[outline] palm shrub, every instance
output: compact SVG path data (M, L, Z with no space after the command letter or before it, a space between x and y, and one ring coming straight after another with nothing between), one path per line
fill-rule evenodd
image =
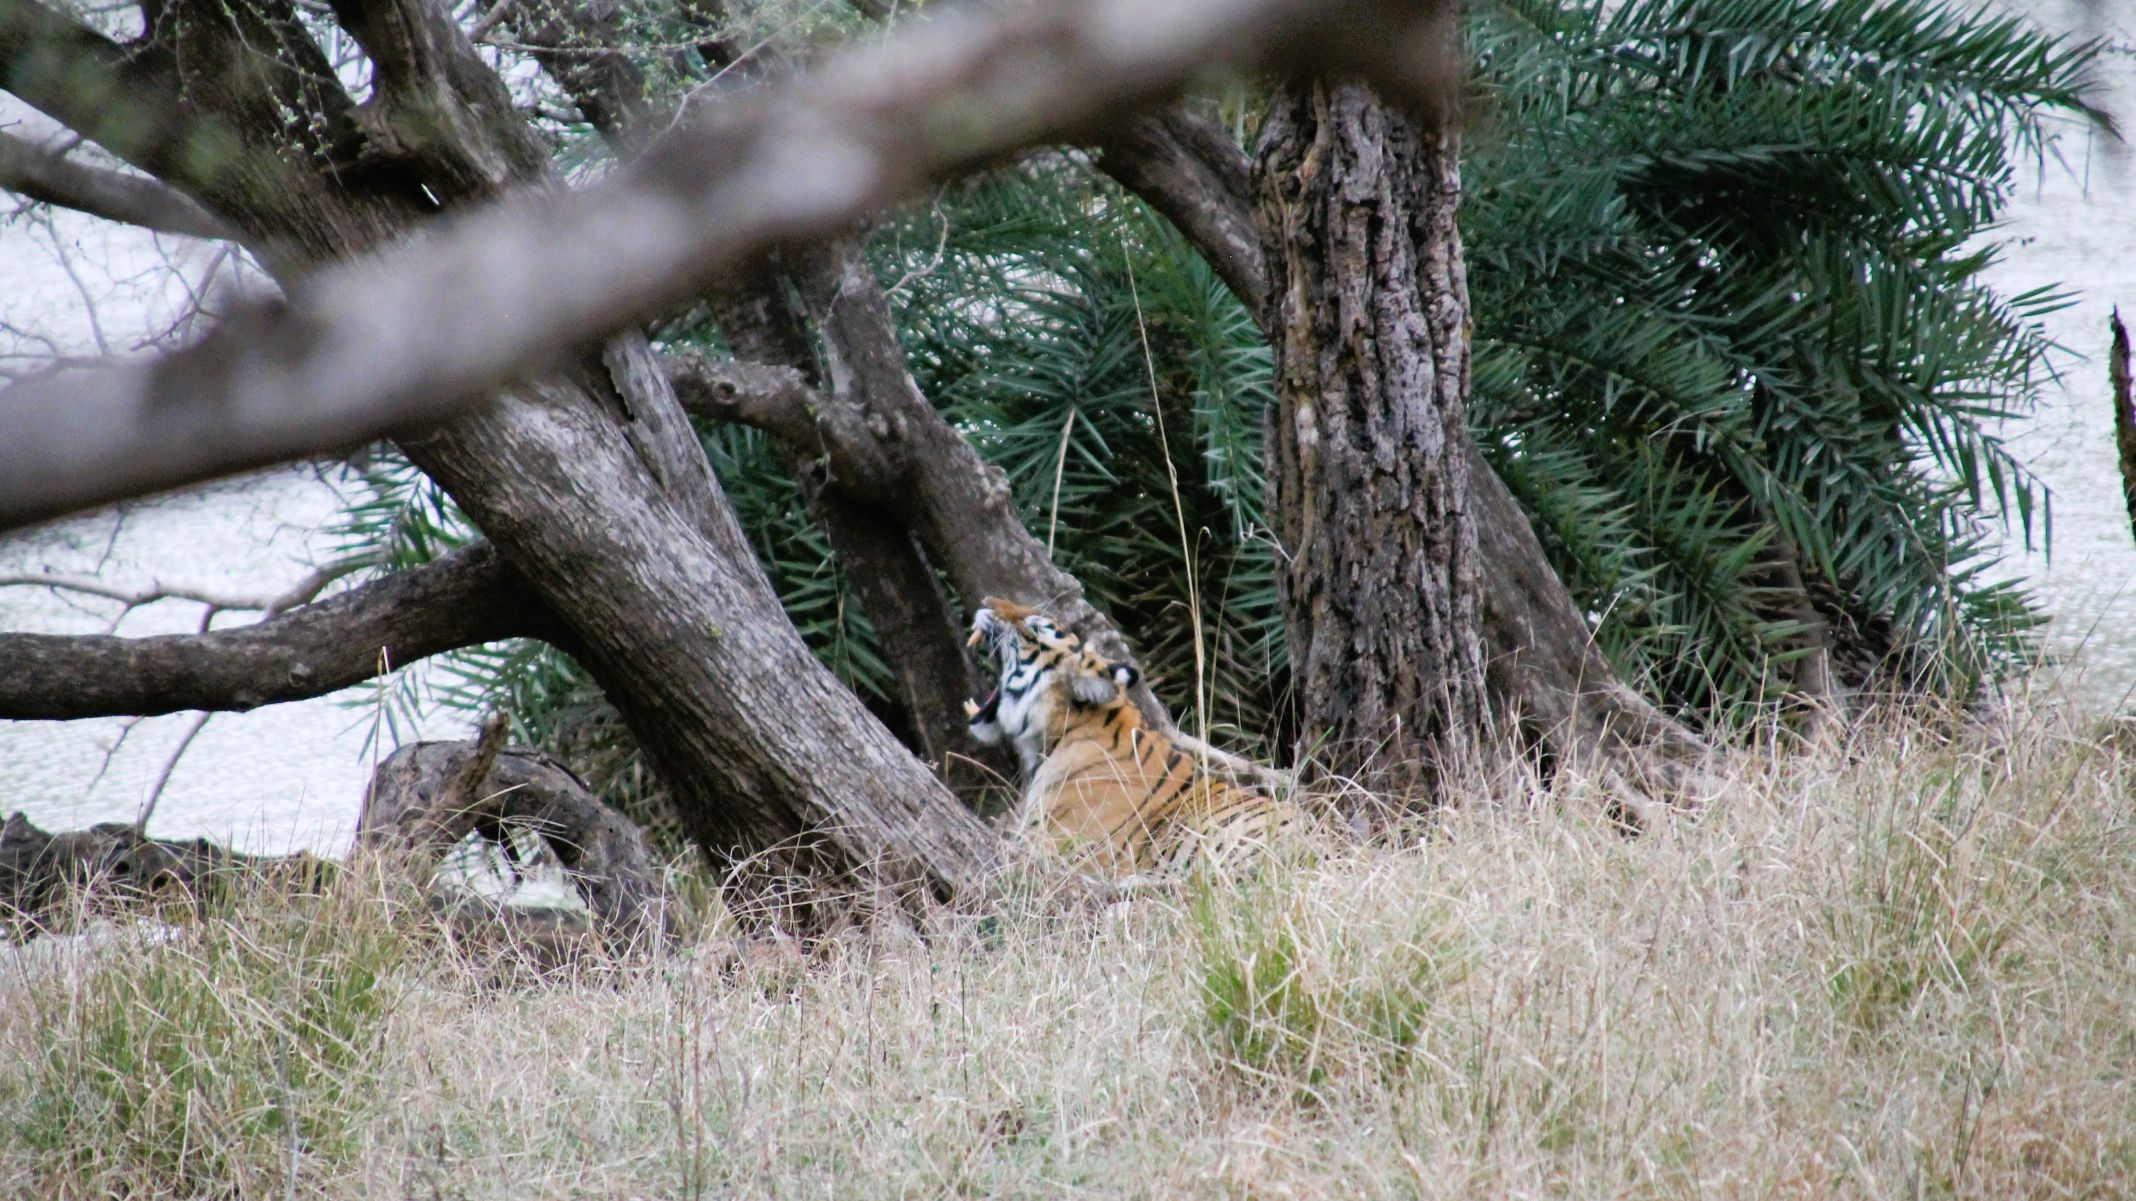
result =
M1270 545L1262 531L1261 415L1271 399L1271 355L1253 320L1211 269L1166 222L1071 160L1043 159L953 191L936 208L877 239L884 276L904 281L892 295L917 381L989 461L1005 469L1024 523L1134 639L1145 669L1185 722L1251 746L1282 744L1286 666ZM950 224L930 240L924 226L940 219Z
M1669 702L1706 709L1767 698L1802 626L1770 571L1775 556L1793 561L1855 684L1881 666L1887 683L1938 693L1962 692L2022 656L2034 609L2016 585L1990 579L1989 519L2014 520L2026 539L2048 534L2043 492L1997 437L1998 422L2030 409L2050 350L2037 318L2062 299L2048 291L2001 297L1983 279L1997 252L1986 236L2010 194L2021 155L2044 149L2053 117L2096 119L2083 79L2097 47L2059 42L2017 18L1967 15L1937 0L1638 0L1628 3L1487 0L1470 8L1485 114L1469 138L1471 200L1464 212L1477 329L1473 421L1489 457L1521 500L1618 667Z
M1465 230L1476 331L1472 422L1487 456L1518 497L1615 664L1659 699L1696 714L1754 711L1786 686L1808 614L1824 627L1854 680L1957 695L2023 660L2035 611L2020 587L1990 576L1992 523L2014 523L2028 540L2049 533L2044 493L1997 437L1998 424L2032 405L2050 348L2037 319L2061 299L2050 291L2003 297L1987 285L1992 230L2025 156L2044 151L2057 118L2096 120L2083 79L2099 49L2057 41L2017 19L1970 16L1932 0L1479 0L1468 9L1480 100L1467 131ZM1256 324L1176 231L1069 155L1047 155L957 186L887 223L872 246L921 387L1011 481L1024 521L1132 635L1159 690L1189 722L1264 754L1291 743L1275 553L1262 528L1261 416L1270 396L1270 354ZM782 598L810 643L879 713L899 722L888 666L772 447L748 430L708 430L706 443ZM647 780L595 689L554 652L508 647L460 654L446 666L448 700L510 707L527 734L595 760L595 784L627 801ZM415 479L387 471L356 525L420 557L450 509ZM672 339L716 345L712 331L682 329Z

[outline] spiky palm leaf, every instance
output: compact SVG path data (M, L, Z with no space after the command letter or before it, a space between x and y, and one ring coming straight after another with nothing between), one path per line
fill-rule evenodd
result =
M2001 299L1981 279L1993 252L1967 250L2008 200L2017 152L2042 146L2050 113L2092 118L2082 78L2096 48L2058 43L2012 17L1970 16L1925 0L1643 0L1617 5L1495 0L1474 6L1473 37L1496 110L1470 139L1472 202L1464 212L1478 327L1475 420L1502 472L1551 536L1561 574L1602 621L1604 647L1669 700L1696 705L1760 699L1791 629L1759 597L1759 565L1743 549L1774 539L1798 559L1836 627L1886 629L1918 686L1961 689L2021 651L2031 608L2009 587L1983 591L1979 519L2010 516L2031 537L2045 496L1995 435L1997 422L2030 406L2047 346L2036 319L2058 299L2044 293ZM1548 470L1520 462L1529 447L1548 447ZM1674 485L1658 487L1646 465L1659 463Z

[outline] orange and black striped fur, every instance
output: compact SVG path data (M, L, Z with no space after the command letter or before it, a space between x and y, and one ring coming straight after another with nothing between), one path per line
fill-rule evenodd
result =
M999 686L983 705L967 705L973 734L983 743L1011 742L1019 753L1026 782L1021 809L1026 831L1040 825L1057 848L1118 879L1175 866L1196 853L1224 854L1244 844L1257 843L1296 816L1294 806L1216 777L1168 735L1149 726L1128 693L1140 678L1135 666L1107 661L1045 615L1012 602L988 597L975 615L972 642L989 646L1000 669Z

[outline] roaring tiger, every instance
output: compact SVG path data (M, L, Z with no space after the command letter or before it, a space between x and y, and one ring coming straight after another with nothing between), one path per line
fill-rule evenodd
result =
M1258 842L1296 817L1295 806L1211 775L1197 757L1148 723L1128 693L1140 678L1133 665L1108 661L1051 618L1015 602L989 597L975 613L971 644L988 644L999 668L999 684L983 704L966 703L972 734L986 744L1011 743L1019 754L1026 782L1020 810L1025 831L1041 824L1055 846L1115 879L1175 868L1196 852L1220 856L1244 844Z

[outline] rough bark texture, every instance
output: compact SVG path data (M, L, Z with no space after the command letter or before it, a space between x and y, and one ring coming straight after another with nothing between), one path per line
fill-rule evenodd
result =
M1713 751L1700 737L1623 684L1598 647L1574 599L1549 564L1522 510L1468 436L1460 444L1467 459L1468 497L1481 562L1490 566L1482 597L1483 641L1490 659L1486 681L1494 720L1520 730L1553 761L1599 774L1617 786L1620 807L1635 819L1653 814L1656 797L1692 804L1712 793L1714 785L1701 766ZM1218 219L1189 221L1180 226L1248 307L1266 322L1273 316L1263 258L1232 262L1233 241L1208 232L1256 220L1251 193L1228 184L1250 170L1246 154L1227 139L1203 136L1179 143L1225 162L1206 170L1171 170L1159 165L1135 168L1130 160L1141 151L1133 142L1111 142L1098 164L1163 212L1226 214ZM1167 121L1191 124L1201 119L1175 109Z
M627 423L641 436L625 439L619 417L596 408L584 390L551 384L530 400L509 402L403 445L414 460L440 482L529 577L574 636L581 658L655 763L691 838L724 862L753 869L748 891L783 890L788 877L873 878L892 888L976 893L994 858L995 842L811 654L784 615L673 400L640 392L629 404L637 417L671 410L679 430L660 431L665 470L655 470L638 447L655 440L640 420ZM484 468L505 462L521 465L511 477Z
M1260 155L1262 215L1268 238L1277 385L1269 437L1272 522L1285 560L1279 574L1303 727L1299 756L1342 776L1376 778L1415 767L1430 788L1443 768L1466 759L1485 720L1481 598L1467 456L1468 320L1466 284L1455 215L1459 193L1453 131L1421 129L1357 82L1300 85L1279 95L1264 126Z
M35 0L0 0L0 83L197 200L257 249L292 297L287 319L237 326L156 367L92 372L63 384L130 418L129 436L180 409L196 416L234 398L287 397L452 419L400 441L410 457L443 485L538 596L653 757L697 840L750 875L948 893L977 889L993 861L994 843L810 656L777 606L644 339L628 332L589 352L589 334L616 330L764 249L836 230L876 206L1038 139L1087 136L1132 106L1164 97L1207 60L1377 65L1388 79L1429 92L1444 86L1445 63L1412 53L1415 20L1438 5L1255 0L1213 11L1175 4L1154 23L1104 3L1038 6L929 22L890 50L841 56L796 86L694 112L668 147L598 186L473 212L451 230L358 267L331 264L408 232L441 207L461 208L550 182L547 154L443 5L425 0L333 4L374 69L370 97L354 104L289 0L175 0L147 5L147 36L123 47ZM878 450L904 457L906 472L874 479L961 591L1042 598L1084 624L1106 629L1016 520L1005 485L932 409L907 398L853 400ZM51 495L0 512L22 521L104 494L54 485ZM33 391L11 391L0 411L20 433ZM469 398L538 370L551 373L468 410ZM115 432L65 429L91 447ZM134 488L195 475L130 476ZM188 472L235 466L209 453Z
M612 943L626 946L673 932L661 868L640 829L589 793L567 768L535 750L501 748L503 722L495 720L479 741L422 742L399 748L376 769L358 819L357 847L403 854L430 864L472 833L510 849L509 830L514 825L530 829L553 851L592 918L595 932Z
M145 715L191 710L248 710L261 705L322 695L443 651L520 635L558 639L553 622L521 581L483 544L243 627L194 634L133 637L0 633L0 719L67 719L108 715Z
M1128 658L1127 646L1108 619L1087 602L1080 583L1054 565L1044 546L1021 523L1005 476L982 458L905 378L904 385L817 393L800 374L754 364L719 363L696 355L677 355L666 363L686 404L706 417L754 425L778 437L803 456L807 468L853 499L891 512L911 530L960 596L1029 598L1094 640L1109 657ZM869 362L853 352L895 338L878 285L861 262L846 262L824 293L839 297L837 322L851 363ZM869 372L891 361L878 355ZM902 359L894 369L904 377Z

